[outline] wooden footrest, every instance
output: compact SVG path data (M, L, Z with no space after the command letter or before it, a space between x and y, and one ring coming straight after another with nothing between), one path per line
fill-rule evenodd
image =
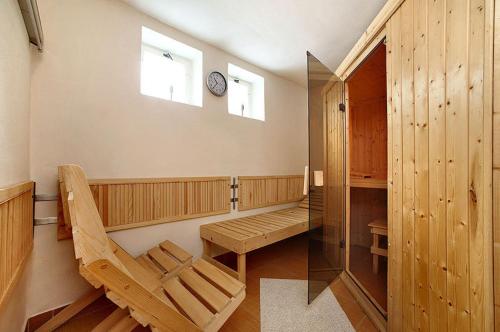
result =
M152 248L146 253L136 258L136 261L143 267L154 275L159 279L166 279L177 274L181 269L191 264L192 260L192 255L170 241L167 240L159 244L159 246Z
M234 311L234 305L238 305L243 300L245 285L201 258L192 264L192 267L188 267L179 272L177 276L169 279L163 283L163 288L169 299L173 302L176 307L198 326L205 329L213 324L217 324L217 321L220 316L224 316L225 311Z

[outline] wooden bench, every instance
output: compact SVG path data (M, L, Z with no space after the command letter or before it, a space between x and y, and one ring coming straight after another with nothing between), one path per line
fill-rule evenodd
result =
M200 234L204 244L204 254L203 258L209 261L223 269L228 273L236 277L242 282L246 282L246 253L305 232L309 230L309 206L311 206L311 227L316 227L321 224L322 212L322 198L318 191L317 193L311 195L311 202L308 196L300 203L298 207L280 210L268 213L213 223L200 226ZM235 271L213 259L214 252L214 245L236 253L237 257L237 270Z
M387 220L376 220L368 224L370 231L372 235L372 241L373 239L372 245L370 251L372 255L373 263L372 269L374 274L378 274L379 268L379 256L388 257L388 250L380 247L380 236L384 236L387 237Z
M96 327L94 331L130 331L140 323L156 331L217 331L245 298L245 288L244 284L203 259L192 262L192 256L181 248L169 241L165 241L136 258L132 257L106 235L84 173L80 167L72 165L60 166L59 172L62 182L65 212L71 220L75 254L80 264L80 274L96 288L103 287L107 297L120 307Z

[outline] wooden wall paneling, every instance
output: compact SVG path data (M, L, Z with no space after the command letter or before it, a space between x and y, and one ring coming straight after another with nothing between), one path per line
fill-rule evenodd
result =
M323 191L324 209L323 208L324 216L323 222L324 226L324 239L326 256L331 262L333 266L342 266L342 252L338 249L342 236L343 229L344 199L343 193L344 189L343 163L344 161L344 113L339 111L339 104L343 102L343 84L336 81L324 95L324 144L325 148L324 155L324 186L328 189Z
M392 118L393 114L393 84L392 65L393 59L392 24L390 20L386 24L386 73L387 105L387 143L388 147L387 156L387 210L388 232L388 262L395 256L395 244L392 240L394 236L393 227L394 223L393 214L393 201L394 197L393 176L393 130L393 122ZM394 279L390 277L394 271L394 266L391 262L388 266L387 313L392 315L395 311L394 284ZM393 321L393 319L388 317L388 328L390 328Z
M415 330L428 331L430 327L429 322L429 279L428 275L429 261L429 183L429 139L428 80L428 1L417 1L412 2L414 6L413 51L414 55L413 66L413 76L414 112L415 122L414 126L415 172L414 178L415 192L414 197L415 201L414 216L414 250L415 308Z
M357 70L349 77L348 82L350 94L349 99L349 139L352 147L349 151L351 178L356 181L382 180L385 186L387 175L387 159L381 156L387 155L387 134L386 101L386 87L378 82L385 80L385 69L378 64L385 60L386 51L384 46L380 46L371 53L369 58L362 64L362 70ZM358 186L352 181L351 186ZM377 40L383 39L381 35Z
M494 110L492 122L493 128L493 158L492 162L493 168L493 227L494 269L494 325L495 331L500 331L500 27L500 0L495 0L494 12L489 5L486 16L487 18L493 13L494 17L493 21L495 26L494 33L494 54L493 69L494 71L493 78L487 77L487 79L493 79L493 84L494 88L493 95L493 108ZM485 156L489 156L487 151L488 145L485 140ZM486 67L491 65L490 61L485 61ZM487 39L486 45L489 46L489 40ZM485 166L485 172L489 169ZM490 29L489 24L486 29ZM488 116L487 111L484 116ZM489 71L485 70L486 74ZM486 111L489 108L485 107Z
M494 202L493 206L494 234L494 292L495 314L495 331L497 331L500 326L500 257L500 169L496 167L493 171L493 196ZM495 145L493 149L500 149L500 145Z
M242 176L238 177L238 210L242 211L252 209L300 201L303 199L303 175L290 175L288 176Z
M387 23L388 85L391 89L387 107L391 109L389 120L389 222L389 330L472 330L489 331L493 330L492 268L491 219L492 207L491 189L492 143L492 123L499 123L492 119L492 44L493 0L441 0L415 1L406 0ZM414 200L413 226L411 220L412 195ZM413 17L407 12L413 2ZM414 281L407 281L406 276L413 277ZM408 27L413 21L413 31ZM412 110L414 118L413 126L411 120Z
M345 231L346 255L345 270L348 271L350 270L350 250L351 242L349 234L351 234L351 226L349 221L351 220L351 170L351 158L347 157L345 161L345 179L346 183L345 192ZM351 111L349 85L345 83L344 87L345 91L344 93L346 110L345 119L346 119L345 130L345 143L346 155L348 155L351 148L351 132L350 109Z
M105 229L111 231L195 218L226 213L230 213L230 177L198 177L194 178L165 178L143 179L117 179L89 180L89 186Z
M23 267L32 248L33 244L33 182L26 182L0 190L0 307L4 305L21 274Z
M493 156L493 167L496 168L500 168L500 149L497 149L496 146L500 146L500 112L495 112L493 115L493 142L495 149L494 147ZM500 98L500 93L499 96Z
M387 127L392 128L392 208L389 214L392 214L391 218L391 232L389 236L390 249L389 254L389 288L388 293L390 306L388 314L388 322L390 330L399 331L403 331L403 295L402 291L403 283L403 275L402 252L403 248L402 233L402 215L403 203L402 194L403 188L402 177L403 173L402 156L402 77L402 60L401 47L402 35L401 37L402 23L401 10L398 10L392 17L390 25L391 30L388 34L391 40L391 70L392 104L391 124Z
M332 251L338 255L336 260L341 261L343 252L339 250L340 244L344 237L343 232L345 208L345 189L344 185L345 179L345 135L346 137L345 126L346 116L345 112L341 112L338 105L344 102L344 85L339 83L338 82L336 90L336 99L333 104L336 111L336 130L338 133L336 136L336 144L335 151L336 155L330 156L335 158L335 169L330 172L334 177L334 190L335 194L334 199L334 206L335 210L334 219L335 227L331 230L335 233L331 237L335 239L333 246ZM343 266L340 263L334 266Z
M446 123L445 106L446 102L445 83L445 18L445 0L428 0L428 7L428 66L429 130L429 205L429 299L430 331L443 331L447 329L447 314L448 306L446 297L447 291L447 267L446 202Z
M403 331L413 330L415 326L415 270L415 263L414 259L415 249L415 169L415 124L414 93L413 88L414 84L413 69L413 22L414 18L413 5L413 0L406 0L401 7L401 35L400 39L401 57L401 107L402 151L402 246L402 271Z
M485 305L487 296L486 292L492 292L486 283L487 267L488 263L487 258L489 256L485 250L485 243L486 239L485 232L487 223L485 221L485 174L484 170L486 160L484 147L485 137L485 126L492 126L486 123L485 112L485 81L486 77L485 68L485 61L488 57L485 42L486 22L485 15L487 11L485 0L470 0L469 13L470 22L469 27L468 82L468 121L469 130L468 155L469 161L468 168L469 176L468 180L469 186L469 248L470 290L469 297L471 312L470 317L471 331L487 330L487 315L491 321L494 316L486 314L489 310Z
M470 266L467 253L469 244L468 191L468 151L467 144L464 140L468 132L467 126L468 122L468 83L467 48L468 24L464 24L468 19L468 1L458 0L448 0L446 12L446 93L447 97L446 108L446 154L447 166L446 170L447 228L447 272L448 325L448 329L453 330L470 330L469 271Z

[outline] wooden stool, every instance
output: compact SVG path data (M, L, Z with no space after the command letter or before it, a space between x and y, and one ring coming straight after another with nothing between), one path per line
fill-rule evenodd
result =
M380 241L380 236L387 236L387 220L376 220L368 224L373 237L373 241L372 245L370 249L372 255L373 263L373 272L378 275L379 265L379 256L387 257L388 253L387 249L381 248L379 247Z

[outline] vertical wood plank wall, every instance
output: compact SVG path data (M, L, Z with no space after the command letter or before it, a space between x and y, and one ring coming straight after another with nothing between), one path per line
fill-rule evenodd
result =
M100 216L107 231L111 231L144 226L226 213L230 213L230 177L204 177L202 178L172 178L148 179L89 180L89 185L97 206ZM60 186L62 191L65 186Z
M389 193L389 289L388 293L389 329L393 331L434 330L493 331L492 247L491 188L492 45L493 0L406 0L387 22L387 32L389 163L388 185Z
M325 252L332 266L342 266L342 251L338 250L340 242L342 239L344 207L345 202L343 166L344 162L345 134L345 112L341 112L338 105L343 102L343 86L341 82L337 82L323 94L324 112L324 145L325 149L324 154L325 163L324 168L324 186L327 190L323 190L323 210L324 216L323 220L325 244Z
M33 246L33 182L28 182L0 190L0 306L2 305L21 274L24 263Z
M495 7L494 58L494 103L493 126L493 201L494 239L494 291L495 313L495 330L500 332L500 0L495 0Z
M303 199L303 185L304 177L301 175L293 175L289 176L238 176L238 210L242 211L251 209L299 201Z

